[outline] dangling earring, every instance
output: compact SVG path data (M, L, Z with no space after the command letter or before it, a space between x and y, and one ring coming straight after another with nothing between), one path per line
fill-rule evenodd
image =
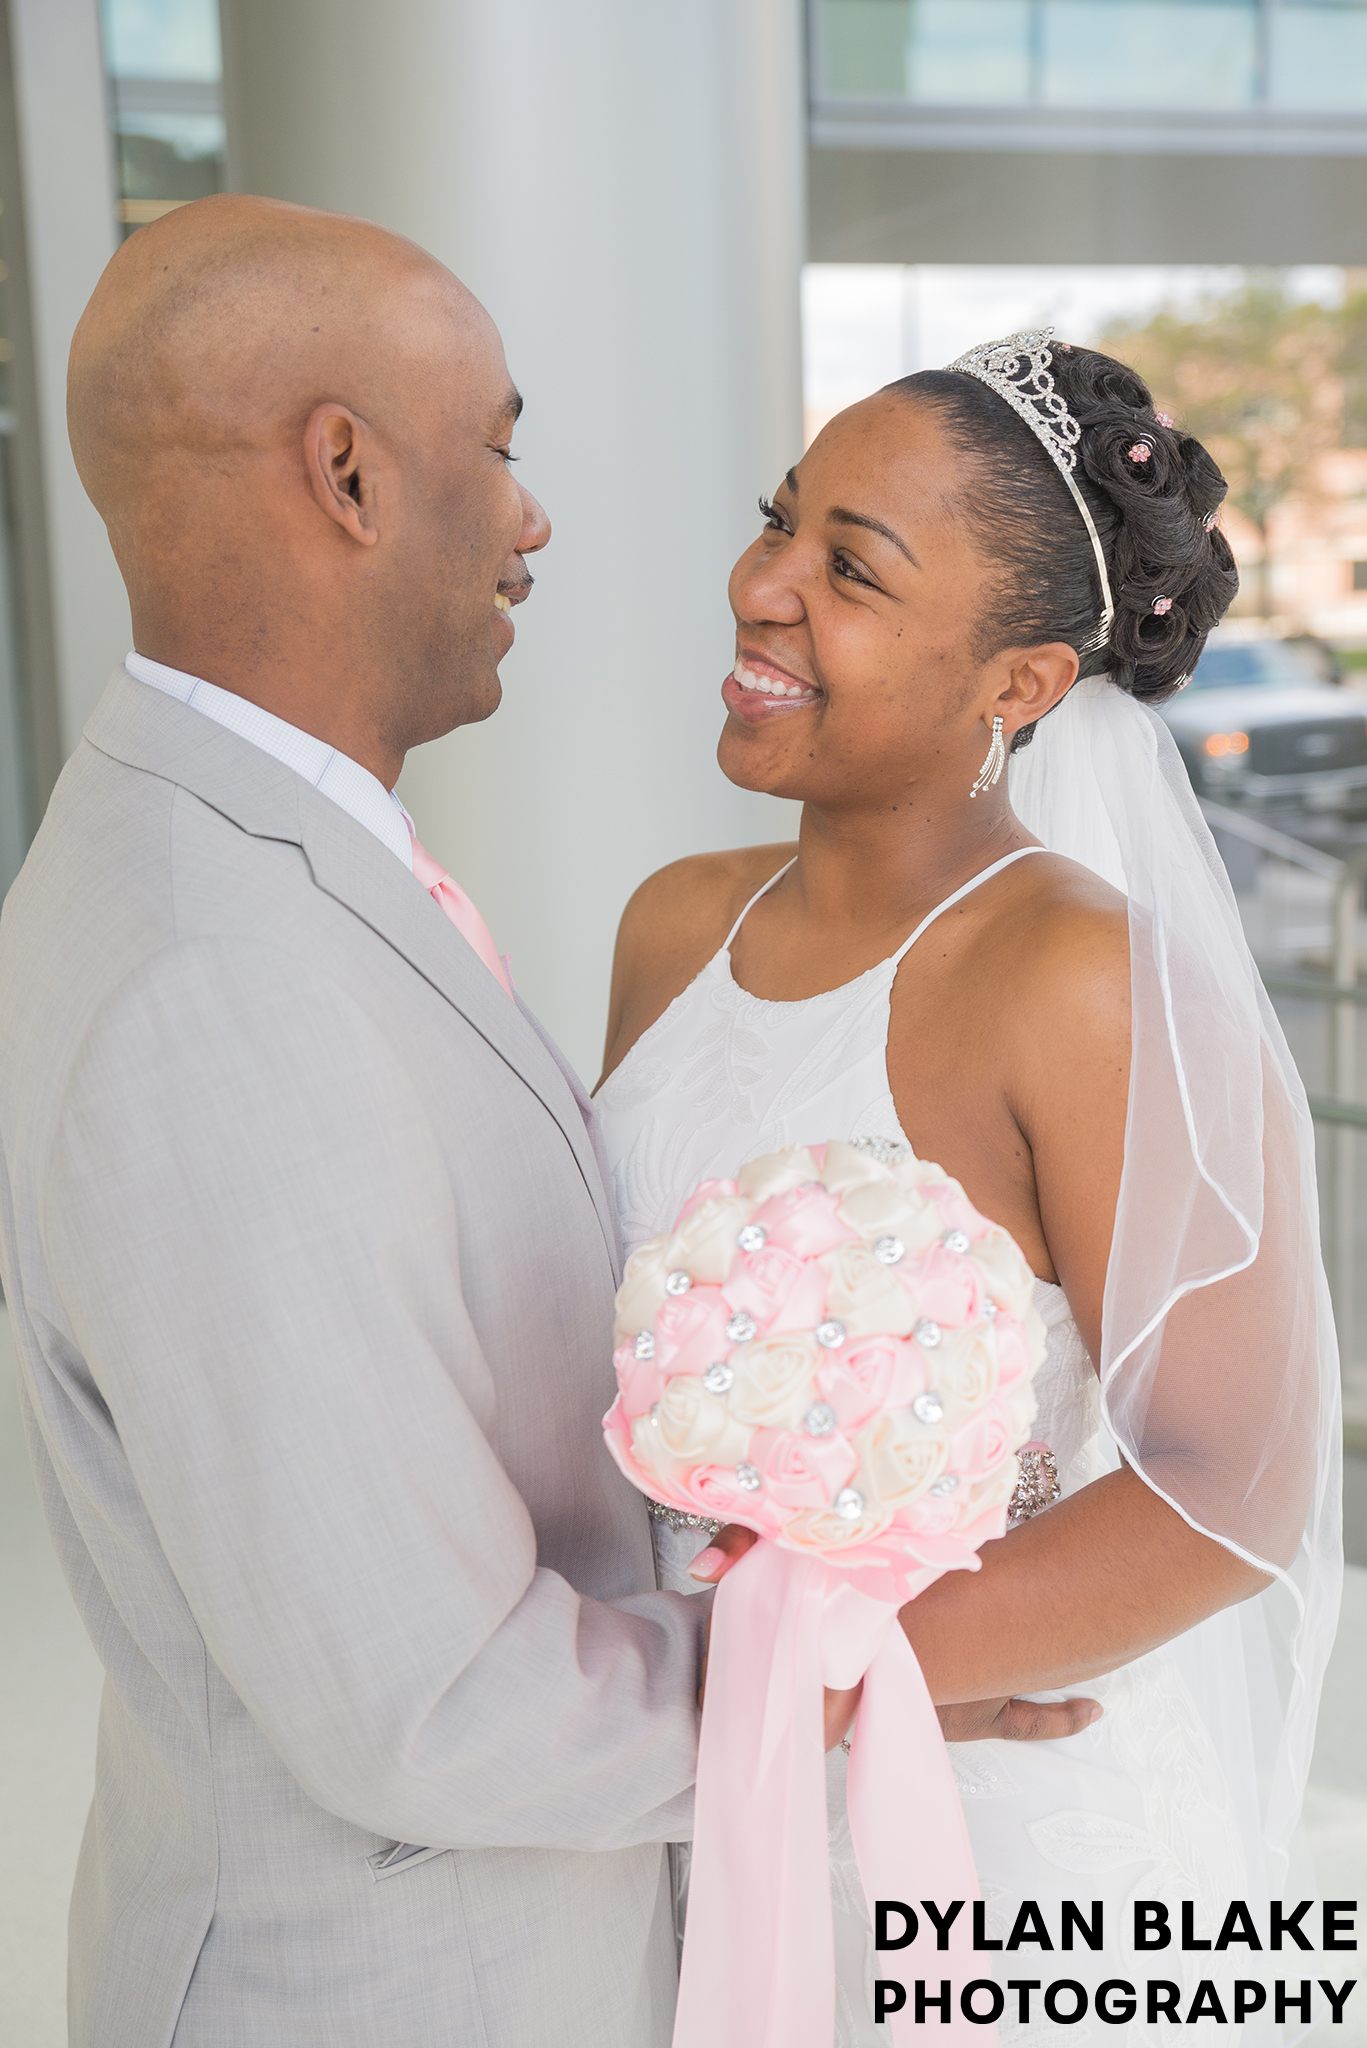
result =
M1006 750L1003 738L1003 720L1001 716L995 716L992 723L992 737L987 755L970 792L970 797L975 798L982 789L993 787L1000 778L1006 759Z

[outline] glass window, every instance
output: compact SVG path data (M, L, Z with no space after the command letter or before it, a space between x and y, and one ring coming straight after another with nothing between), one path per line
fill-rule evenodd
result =
M1130 110L1231 110L1268 104L1285 109L1367 111L1367 0L817 0L816 93L822 97L900 98L917 105L1054 107Z
M223 189L224 129L221 104L221 63L217 0L103 0L103 27L116 144L120 210L126 233L180 204Z
M1269 96L1273 103L1290 108L1350 111L1367 109L1367 6L1360 0L1281 0L1272 15Z

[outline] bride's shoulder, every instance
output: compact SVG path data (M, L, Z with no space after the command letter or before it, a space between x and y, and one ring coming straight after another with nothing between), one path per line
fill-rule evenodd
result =
M626 906L620 923L613 968L605 1077L721 947L749 901L796 853L795 845L773 844L686 857L656 872L638 887Z
M1107 1017L1128 1030L1130 949L1127 897L1084 866L1052 852L1022 864L1023 899L1015 917L1002 920L1001 945L1013 955L1011 978L1019 998L1033 991L1057 1020L1069 1013L1094 1024Z
M618 950L637 966L657 957L692 957L701 944L715 952L753 895L796 855L796 845L778 843L685 857L659 870L638 887L624 910L619 931Z

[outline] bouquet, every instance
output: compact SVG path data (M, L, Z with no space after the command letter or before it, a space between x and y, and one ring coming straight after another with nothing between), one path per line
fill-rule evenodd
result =
M974 1898L977 1883L939 1725L896 1611L948 1569L976 1569L980 1544L1002 1534L1034 1408L1031 1377L1044 1352L1029 1268L1010 1236L978 1213L952 1178L885 1140L797 1147L751 1162L732 1180L703 1181L668 1230L632 1255L617 1300L617 1398L603 1422L609 1448L624 1473L646 1494L682 1511L748 1525L762 1540L721 1580L715 1604L701 1739L689 1915L674 2048L830 2048L834 1991L822 1743L822 1685L864 1686L851 1745L849 1816L871 1913L875 1897Z

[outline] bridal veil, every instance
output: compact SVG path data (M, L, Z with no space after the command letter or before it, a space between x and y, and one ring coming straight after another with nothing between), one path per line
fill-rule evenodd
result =
M1123 1169L1104 1299L1100 1372L1102 1414L1116 1450L1188 1523L1270 1575L1270 1590L1199 1625L1175 1644L1192 1697L1225 1764L1247 1854L1250 1888L1268 1898L1311 1895L1296 1837L1321 1684L1336 1625L1342 1575L1339 1356L1319 1240L1313 1130L1304 1089L1246 943L1233 893L1172 738L1161 718L1101 677L1078 682L1009 767L1014 812L1044 845L1089 867L1128 896L1132 979L1132 1061Z

